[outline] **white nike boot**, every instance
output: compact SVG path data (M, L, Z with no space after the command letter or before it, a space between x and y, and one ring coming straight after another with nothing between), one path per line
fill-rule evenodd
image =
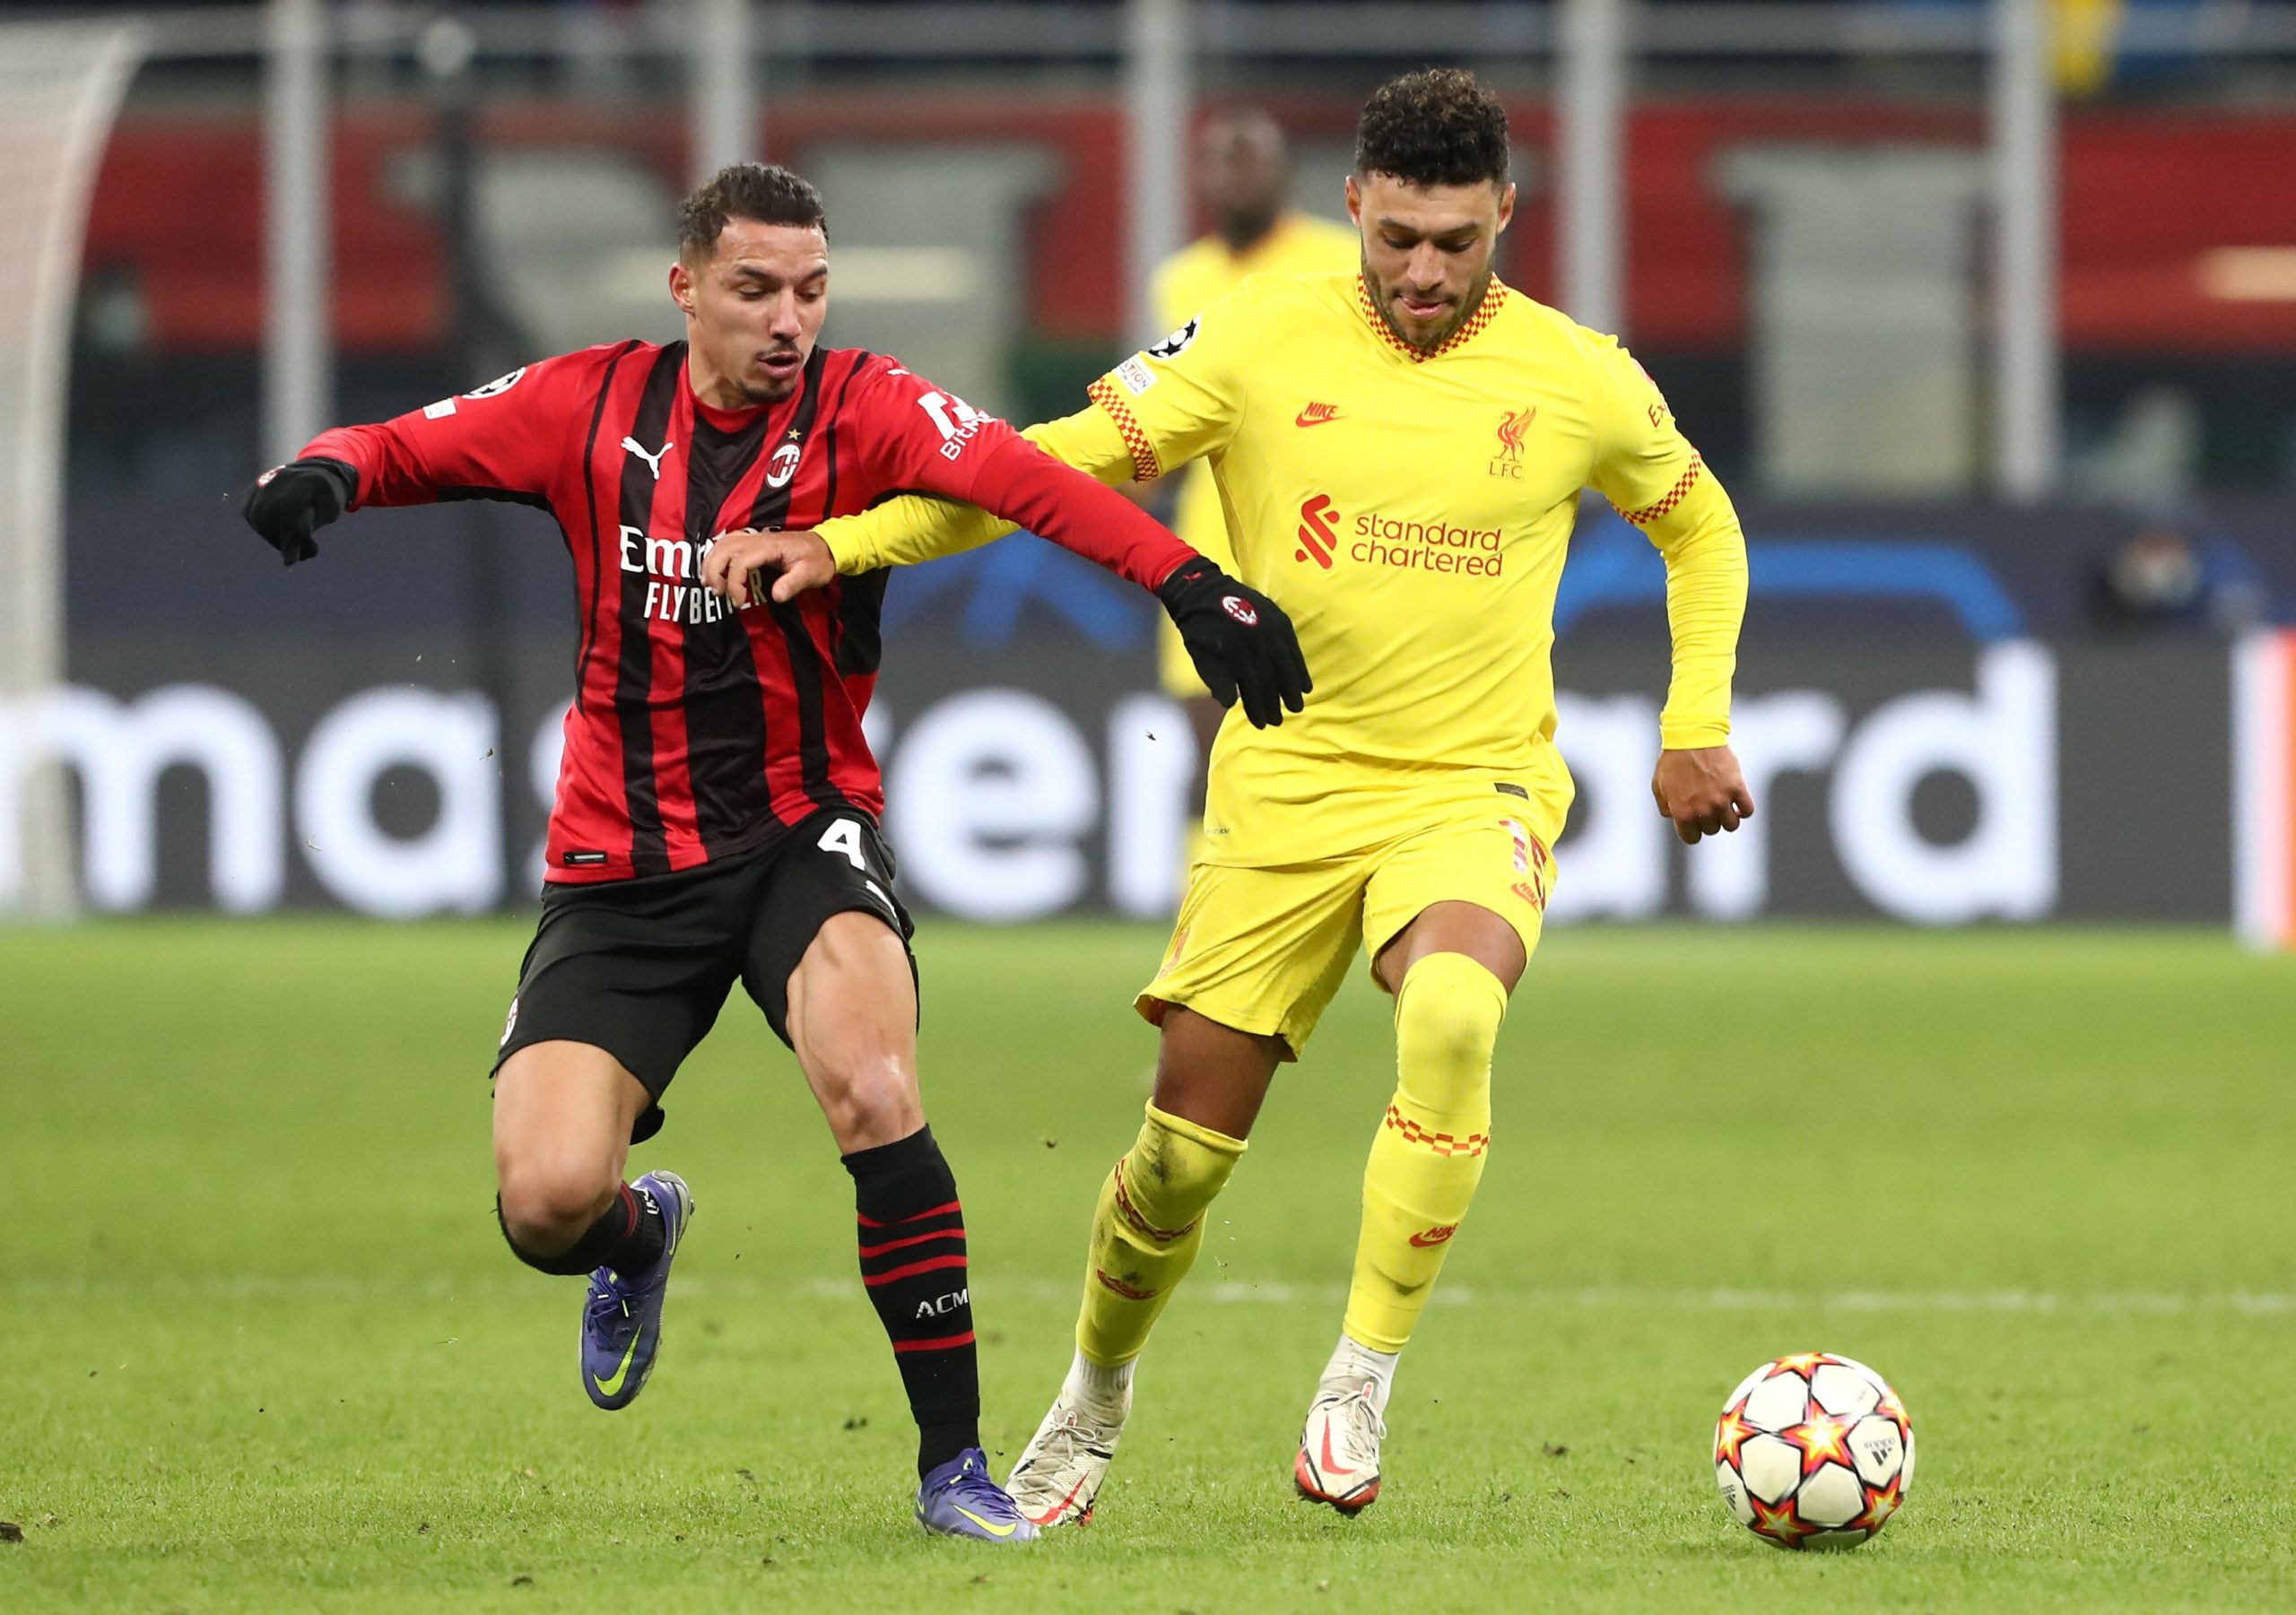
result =
M1375 1501L1380 1485L1380 1445L1387 1432L1382 1414L1387 1387L1378 1376L1336 1360L1322 1379L1309 1411L1294 1469L1295 1482L1301 1495L1352 1515ZM1391 1373L1394 1359L1385 1359Z
M1087 1524L1132 1405L1132 1364L1113 1369L1089 1363L1079 1353L1054 1403L1008 1476L1006 1490L1025 1515L1041 1530L1060 1524Z

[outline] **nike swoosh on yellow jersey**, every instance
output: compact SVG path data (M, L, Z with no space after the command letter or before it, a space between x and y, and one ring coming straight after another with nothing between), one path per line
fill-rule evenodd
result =
M609 1397L618 1394L627 1376L636 1350L642 1333L641 1330L635 1333L614 1374L609 1378L599 1379L596 1383L600 1392Z
M1017 1528L1017 1523L1007 1523L1001 1525L994 1524L960 1505L952 1505L957 1512L994 1536L999 1538L1009 1537Z

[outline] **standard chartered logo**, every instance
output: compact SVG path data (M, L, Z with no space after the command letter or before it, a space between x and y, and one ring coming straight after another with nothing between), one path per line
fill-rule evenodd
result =
M1325 570L1331 569L1338 543L1331 499L1321 493L1310 497L1300 508L1300 522L1297 534L1300 547L1295 553L1295 559L1302 561L1312 560Z
M1350 528L1352 538L1344 550L1348 560L1361 564L1471 577L1500 577L1503 569L1502 528L1468 526L1444 519L1422 520L1393 517L1376 511L1356 515ZM1326 494L1314 494L1300 506L1295 560L1312 561L1330 571L1341 549L1340 526L1344 518Z
M1442 520L1423 521L1391 517L1374 512L1357 517L1353 528L1357 539L1348 549L1350 559L1364 563L1424 571L1498 577L1503 569L1502 529L1469 527Z

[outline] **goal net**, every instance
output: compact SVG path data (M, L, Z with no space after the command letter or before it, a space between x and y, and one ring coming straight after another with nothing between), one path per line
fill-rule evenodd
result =
M134 28L95 24L0 23L0 916L61 917L73 911L75 889L63 777L43 740L45 708L64 673L62 488L70 328L91 190L118 105L144 47Z

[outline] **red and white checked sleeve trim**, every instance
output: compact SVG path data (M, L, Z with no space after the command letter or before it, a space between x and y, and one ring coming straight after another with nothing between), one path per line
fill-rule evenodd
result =
M1424 1145L1437 1154L1448 1156L1478 1156L1484 1153L1490 1141L1489 1134L1471 1133L1462 1139L1453 1134L1431 1132L1391 1104L1386 1114L1385 1125L1399 1132L1406 1142Z
M1088 389L1088 396L1110 417L1118 428L1132 457L1135 482L1152 481L1161 476L1162 469L1153 444L1115 386L1104 377L1093 382Z
M1687 494L1699 478L1702 468L1702 458L1694 453L1687 468L1672 488L1656 502L1636 510L1628 510L1613 506L1622 518L1631 524L1645 525L1671 513Z

